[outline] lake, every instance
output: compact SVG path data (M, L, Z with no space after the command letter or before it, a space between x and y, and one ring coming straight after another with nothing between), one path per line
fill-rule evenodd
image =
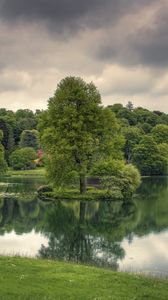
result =
M55 203L45 203L38 199L36 193L37 188L45 183L44 177L21 177L0 177L0 255L20 255L70 261L102 267L106 267L115 270L134 272L141 272L157 276L164 275L168 276L168 177L162 177L144 178L142 183L135 196L133 201L127 204L121 201L113 202L98 202L58 201Z

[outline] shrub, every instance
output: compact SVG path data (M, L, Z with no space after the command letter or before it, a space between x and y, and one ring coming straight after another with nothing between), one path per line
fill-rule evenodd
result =
M141 181L139 172L137 168L130 164L128 165L124 165L120 171L117 175L118 176L109 176L109 174L106 175L101 178L101 184L104 189L109 193L109 192L113 192L117 193L120 198L127 198L131 197L138 187Z
M131 164L127 165L126 164L122 172L122 179L125 179L124 189L122 191L125 196L130 195L132 195L136 190L140 184L141 182L141 177L139 172L137 168Z
M34 161L37 157L37 155L34 149L29 147L25 147L25 148L18 149L16 150L11 154L9 162L10 162L10 166L15 170L24 170L33 169L37 166L36 165Z

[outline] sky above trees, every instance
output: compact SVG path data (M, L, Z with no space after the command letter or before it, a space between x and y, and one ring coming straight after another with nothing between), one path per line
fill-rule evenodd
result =
M27 1L19 0L0 0L0 106L12 109L25 108L45 108L47 104L47 99L52 96L58 82L63 78L70 75L83 77L87 81L93 81L100 91L104 105L120 102L125 104L130 100L137 106L141 106L156 110L157 109L168 112L168 101L167 97L168 91L168 33L167 29L168 23L168 4L166 0L84 0L31 0Z

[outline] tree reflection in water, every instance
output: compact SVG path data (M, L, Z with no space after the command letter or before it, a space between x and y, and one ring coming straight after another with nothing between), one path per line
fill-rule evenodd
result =
M38 232L40 229L40 224L42 223L44 212L44 207L40 204L39 200L35 198L31 200L30 197L28 202L22 201L14 196L10 196L12 195L0 199L0 235L4 235L5 233L9 233L13 231L18 235L22 235L22 234L31 232L33 229Z
M128 219L128 210L132 211L133 205L127 205L127 207L121 202L95 202L91 203L83 202L74 203L74 210L71 202L69 206L60 201L51 208L47 215L47 226L46 234L49 240L48 247L42 246L39 252L39 256L43 258L55 259L59 259L68 261L72 261L99 266L110 267L117 271L118 266L117 261L124 258L125 253L120 244L122 240L123 236L121 223L124 221L124 217ZM78 206L79 205L77 217L74 212ZM118 239L116 239L117 235L118 230Z
M15 177L4 177L0 178L0 233L1 235L15 231L16 234L20 235L24 233L29 233L34 229L35 231L39 231L41 227L44 213L44 206L37 198L35 192L40 185L44 183L44 179L40 177Z

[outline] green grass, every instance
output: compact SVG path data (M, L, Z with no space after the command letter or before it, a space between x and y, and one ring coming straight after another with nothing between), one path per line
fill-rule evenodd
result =
M98 300L109 300L107 299L118 300L164 300L168 300L168 280L164 279L154 279L138 275L132 275L124 273L115 273L109 270L100 269L68 263L57 262L19 258L15 257L11 258L5 257L0 257L0 299L3 300L59 300L64 299L85 300L89 299Z
M6 174L8 176L45 176L45 168L36 168L38 169L28 170L17 170L9 169Z

